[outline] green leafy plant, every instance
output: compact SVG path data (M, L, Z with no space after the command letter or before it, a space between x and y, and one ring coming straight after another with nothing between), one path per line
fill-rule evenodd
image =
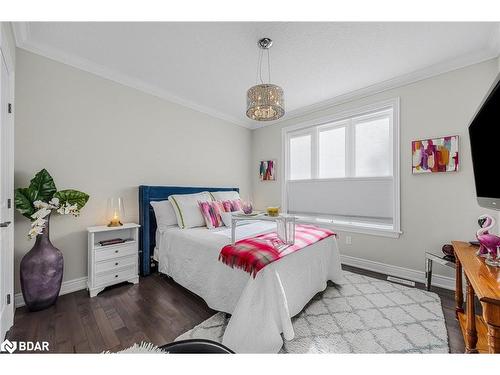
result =
M28 236L31 238L41 233L48 219L47 218L54 210L58 213L63 215L70 214L77 216L88 201L89 195L83 192L71 189L58 191L52 177L46 169L42 169L31 179L29 187L16 189L15 194L15 201L16 209L24 216L32 221L30 230Z

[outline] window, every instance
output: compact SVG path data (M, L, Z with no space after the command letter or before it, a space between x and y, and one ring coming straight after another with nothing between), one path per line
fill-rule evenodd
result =
M298 135L290 138L290 177L292 180L311 179L311 135Z
M354 154L355 166L354 175L358 177L375 176L392 176L392 170L391 166L392 162L392 146L390 130L390 118L388 114L379 118L371 119L359 122L354 124L355 144L355 156Z
M301 124L283 129L284 141L285 178L283 184L283 208L289 212L315 221L330 222L335 226L361 231L392 233L395 237L399 232L399 127L398 119L399 101L396 99L319 120L313 123Z
M327 128L318 131L319 145L319 155L318 159L319 165L319 178L327 178L346 177L346 157L345 153L346 135L346 130L345 126L338 126L340 127Z

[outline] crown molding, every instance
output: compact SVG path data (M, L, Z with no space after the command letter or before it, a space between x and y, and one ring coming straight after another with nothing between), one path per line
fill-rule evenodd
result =
M87 72L137 90L160 98L221 120L240 126L251 129L252 125L237 118L177 96L168 91L135 78L82 58L71 55L53 47L32 41L30 37L29 23L25 22L17 22L12 24L14 25L14 35L17 47L42 56Z
M17 47L21 47L24 43L26 43L29 33L29 23L27 22L11 22L13 32L15 41Z
M168 91L140 80L82 58L76 57L49 46L34 42L30 38L29 22L11 22L17 47L93 74L98 76L135 89L222 120L240 126L253 130L280 123L319 112L336 106L420 81L442 74L491 59L500 57L500 23L498 27L498 32L491 36L486 47L478 51L441 63L359 89L310 105L301 107L288 112L282 119L270 122L249 122L182 98Z

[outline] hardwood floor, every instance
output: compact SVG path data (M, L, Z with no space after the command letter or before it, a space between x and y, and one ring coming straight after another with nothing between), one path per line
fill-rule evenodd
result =
M108 350L113 352L123 349L143 340L160 345L173 341L176 337L213 315L215 311L211 310L202 299L183 288L170 279L158 273L141 279L138 285L124 284L109 289L92 299L88 297L88 293L84 290L61 296L55 306L40 312L29 312L26 307L18 308L15 314L14 325L8 333L7 338L20 341L48 341L51 353L97 353ZM459 326L455 318L453 292L435 287L434 290L441 298L449 339L451 353L464 353L464 345ZM385 279L385 275L348 266L343 266L349 271L380 279ZM417 286L423 289L423 284Z

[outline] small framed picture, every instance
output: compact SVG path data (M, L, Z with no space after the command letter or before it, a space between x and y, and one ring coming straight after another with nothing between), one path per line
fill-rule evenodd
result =
M266 160L264 161L260 161L259 172L260 177L260 181L276 181L276 160Z
M444 137L420 140L416 140L412 142L412 173L415 174L429 173L450 172L454 172L458 171L459 163L459 136L457 135Z

